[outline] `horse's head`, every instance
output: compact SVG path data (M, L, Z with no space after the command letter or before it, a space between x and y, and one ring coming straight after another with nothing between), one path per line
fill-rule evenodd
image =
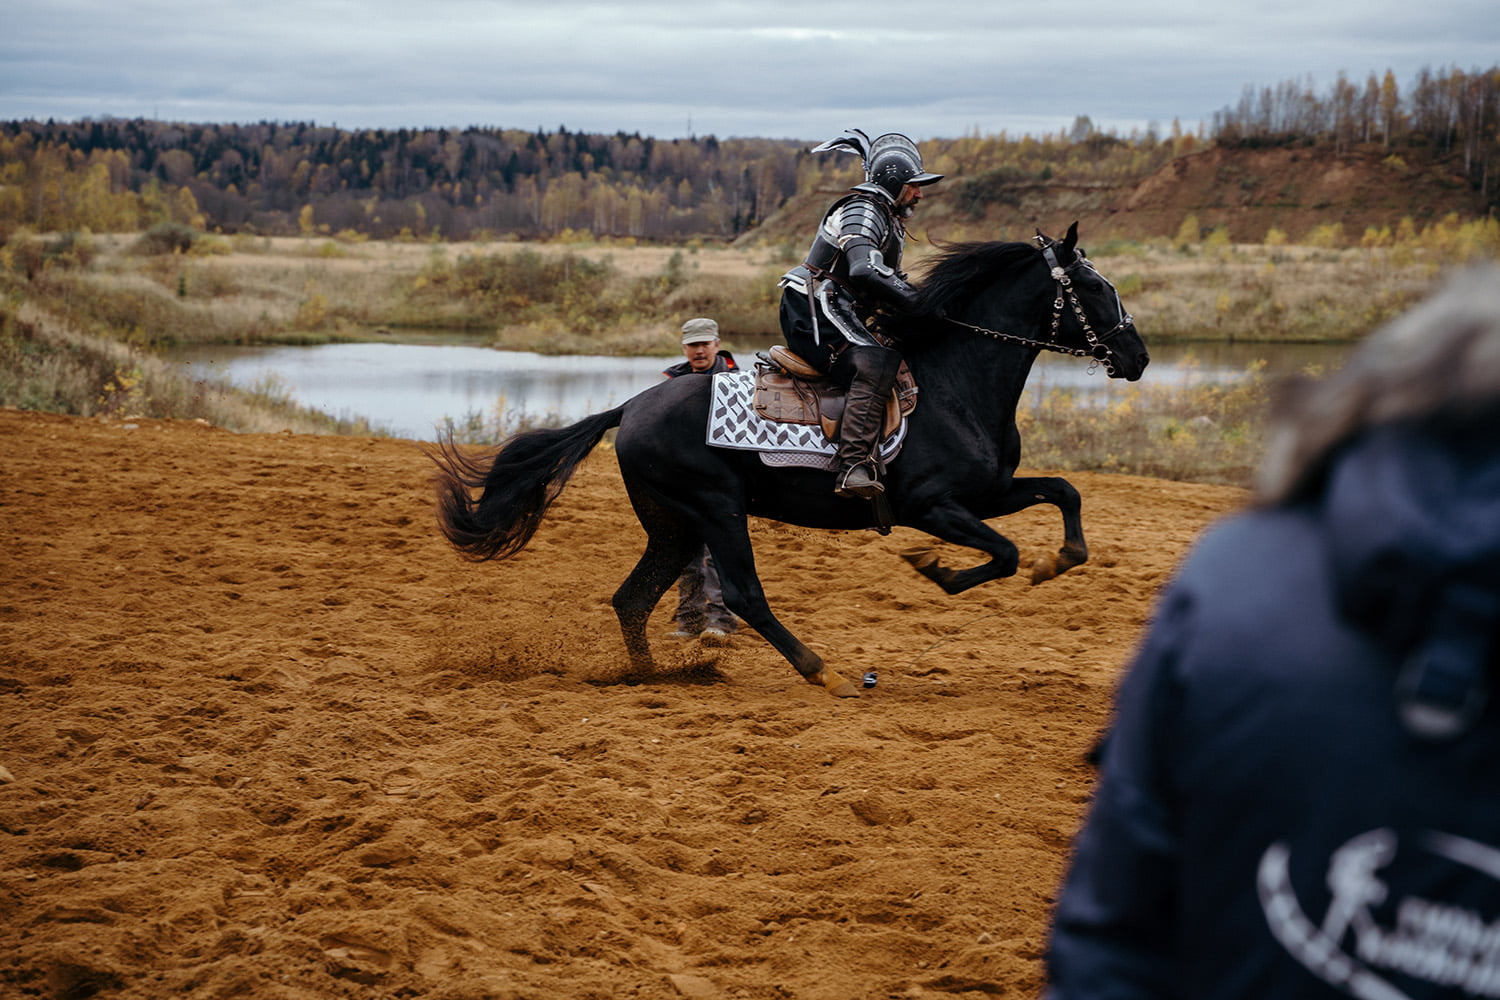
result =
M1097 270L1077 244L1077 222L1073 222L1061 242L1048 238L1039 231L1034 242L1044 257L1056 287L1051 333L1052 343L1060 347L1086 352L1104 366L1110 377L1138 381L1149 362L1149 354L1114 286Z

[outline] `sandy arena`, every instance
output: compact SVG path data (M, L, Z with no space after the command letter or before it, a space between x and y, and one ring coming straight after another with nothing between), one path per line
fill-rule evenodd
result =
M1201 528L1246 500L1240 489L1078 473L1092 560L1037 588L1013 578L949 598L896 555L927 537L911 531L826 533L753 522L759 569L777 615L847 678L878 670L878 687L845 701L807 684L759 637L743 632L727 650L669 643L671 594L651 622L662 673L650 683L623 683L624 655L609 600L644 545L611 454L602 448L583 466L528 549L509 563L466 564L445 545L434 526L427 460L413 441L228 433L194 422L78 419L0 409L0 925L0 997L525 999L1037 997L1050 903L1093 780L1083 757L1105 723L1111 691L1163 583ZM1060 518L1047 507L1008 518L1002 527L1029 556L1060 544ZM979 554L940 545L946 564L973 565Z

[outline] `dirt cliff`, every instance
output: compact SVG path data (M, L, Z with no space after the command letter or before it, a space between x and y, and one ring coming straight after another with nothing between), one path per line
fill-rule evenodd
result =
M962 186L980 179L953 176L932 187L913 222L913 232L937 239L1025 239L1038 228L1057 236L1077 219L1091 246L1109 238L1132 240L1175 236L1188 216L1196 216L1203 233L1224 225L1235 242L1260 242L1273 227L1297 242L1319 226L1341 223L1347 240L1357 242L1367 227L1395 227L1407 217L1420 229L1453 213L1466 220L1484 217L1488 210L1483 196L1465 181L1452 161L1406 152L1408 158L1375 148L1335 155L1332 147L1236 149L1214 147L1179 157L1146 178L1124 183L1068 180L1064 175L1048 179L986 181L979 215ZM794 199L746 239L799 242L808 239L821 213L841 191L832 188Z

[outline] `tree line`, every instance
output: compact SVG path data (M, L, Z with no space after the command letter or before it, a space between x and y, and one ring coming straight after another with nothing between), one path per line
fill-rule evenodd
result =
M660 141L639 135L485 129L344 130L305 123L199 124L109 119L72 122L0 122L0 225L21 223L36 229L67 228L86 202L96 223L108 226L129 209L127 195L141 196L143 221L201 222L217 229L278 234L313 231L467 239L485 233L553 234L569 229L653 239L678 239L695 235L731 237L752 227L795 188L798 149L790 142L758 139Z
M163 222L228 232L464 239L491 237L554 238L572 232L607 238L659 241L728 240L750 231L794 196L857 183L856 159L839 153L810 154L807 143L755 138L658 140L648 136L497 128L347 130L307 123L189 124L140 119L86 119L72 122L21 120L0 122L0 240L17 231L138 230ZM1035 185L1123 185L1139 180L1209 142L1233 146L1298 143L1332 145L1338 153L1368 146L1459 161L1463 176L1493 204L1500 68L1423 71L1403 90L1390 71L1356 86L1343 73L1328 92L1320 94L1309 79L1247 89L1237 105L1223 109L1195 132L1155 124L1124 136L1096 128L1086 115L1052 136L970 135L921 143L927 167L953 177L935 195L977 218L989 203L1017 200Z
M1360 145L1378 144L1382 148L1425 148L1439 157L1457 155L1463 175L1493 205L1495 188L1493 173L1500 147L1500 66L1466 71L1453 67L1436 71L1424 67L1404 92L1389 69L1379 78L1372 72L1361 86L1343 73L1321 94L1311 79L1289 80L1269 87L1246 87L1238 103L1215 113L1211 129L1216 141L1225 145L1242 146L1331 143L1339 153Z

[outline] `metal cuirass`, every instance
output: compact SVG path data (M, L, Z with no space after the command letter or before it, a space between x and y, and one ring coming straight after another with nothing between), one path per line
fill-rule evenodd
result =
M824 326L832 326L837 335L854 344L879 345L864 321L873 313L877 299L909 295L910 289L898 273L905 235L891 208L888 195L871 185L862 185L830 207L819 226L803 264L784 275L780 286L808 295L813 304L818 343L826 341ZM851 275L851 255L868 264L858 275Z

